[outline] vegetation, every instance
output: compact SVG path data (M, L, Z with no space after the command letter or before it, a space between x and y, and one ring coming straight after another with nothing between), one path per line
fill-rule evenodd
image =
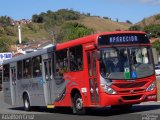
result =
M139 31L143 29L138 25L134 25L130 27L129 30L135 31Z
M145 26L143 30L149 34L150 34L150 36L155 38L160 37L160 24L155 24L153 25Z
M45 13L44 12L38 15L36 14L32 16L32 21L35 23L43 23L44 26L43 26L45 30L49 33L53 32L56 33L55 36L56 42L62 42L74 39L88 35L92 33L93 31L93 30L88 28L83 25L82 24L69 22L70 21L76 20L80 19L80 15L81 15L79 12L67 9L62 9L55 12L50 11L50 10ZM34 30L38 29L38 27L34 26L33 27L34 23L33 25L28 27L32 29L34 27L33 31ZM86 15L90 16L89 14Z
M13 40L12 42L9 37L5 36L1 37L0 38L0 52L8 52L10 49L10 45L13 44Z
M93 32L94 34L94 30L92 29L90 29L81 24L77 23L65 23L60 30L56 38L57 38L58 42L64 42L70 40L71 40L82 37L88 35L92 34Z
M129 20L126 20L126 23L131 24L133 23Z
M160 41L158 40L151 45L155 48L156 48L156 49L160 55Z
M2 26L11 26L11 23L12 19L10 17L6 16L1 16L0 18L0 22Z
M38 15L36 14L32 16L32 21L36 23L44 23L48 25L48 24L50 25L54 25L59 24L65 21L72 20L76 20L80 18L80 13L72 10L64 9L60 9L62 10L59 10L55 12L50 11L50 10L45 13L43 11L42 13Z
M22 29L22 43L26 43L30 41L37 40L47 40L52 39L54 32L54 37L57 43L63 42L81 37L92 34L92 33L106 31L112 31L118 29L125 30L127 29L136 31L136 30L140 31L138 30L144 31L151 35L151 37L160 37L160 25L156 22L151 22L154 24L149 24L147 18L144 18L141 23L142 24L138 24L131 26L132 23L128 20L125 22L130 24L126 24L119 21L117 17L116 22L111 20L111 18L105 17L102 18L98 16L91 16L90 13L84 14L86 13L80 13L76 11L69 9L60 9L62 10L55 11L55 12L50 10L46 12L43 12L39 14L36 14L32 16L32 23L24 25L21 25ZM1 16L0 19L0 52L8 51L10 49L10 45L15 44L17 44L18 38L18 33L17 26L12 26L12 18L11 18L7 16ZM156 15L154 19L158 21L160 19L160 15ZM155 46L158 50L160 47L159 48Z
M85 36L86 35L92 34L94 31L93 29L88 28L84 25L76 22L72 22L75 20L79 20L81 15L79 12L71 10L66 9L62 9L55 12L51 11L50 10L45 13L43 12L38 15L38 14L33 15L32 18L32 23L28 24L24 25L26 24L21 25L22 35L22 44L24 44L30 41L37 40L45 40L52 39L52 35L49 34L52 32L56 33L55 34L55 38L57 43L66 41L74 39ZM14 26L11 24L13 20L10 17L6 16L1 16L0 19L0 52L5 52L10 50L10 46L13 44L18 44L18 33L17 26ZM86 14L82 14L85 16L90 16L90 14L88 13Z
M160 20L160 14L159 14L155 16L155 18L156 20Z

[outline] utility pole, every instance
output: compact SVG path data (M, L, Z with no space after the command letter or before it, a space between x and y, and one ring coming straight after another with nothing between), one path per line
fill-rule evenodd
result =
M19 40L19 44L23 43L22 42L21 30L21 26L19 24L18 26L18 30Z
M52 41L55 46L56 44L55 35L54 31L51 31Z

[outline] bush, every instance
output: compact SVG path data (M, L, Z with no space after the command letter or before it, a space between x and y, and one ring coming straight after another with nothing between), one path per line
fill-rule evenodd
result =
M132 24L132 22L128 20L126 20L126 23Z
M4 26L10 26L12 21L12 19L10 17L6 16L1 16L0 19L0 23Z
M103 17L103 19L109 19L109 17Z
M6 34L6 35L11 36L16 36L18 31L17 29L17 31L13 28L15 27L9 26L5 26L7 27L4 27Z
M3 27L0 27L0 35L6 34L5 33L5 31Z
M155 24L153 25L145 26L144 29L144 31L148 33L148 35L149 33L151 37L160 37L160 25L159 24Z
M138 25L134 25L130 27L129 30L135 31L139 31L143 29Z
M38 24L32 23L31 23L26 26L32 31L36 32L40 29Z
M92 34L94 31L93 29L90 29L81 24L77 23L66 23L66 25L65 23L59 32L56 38L58 39L56 40L60 40L56 42L63 42L75 39L88 35Z
M76 20L80 18L80 13L76 11L66 9L62 9L60 10L56 11L58 12L53 12L49 10L48 12L47 10L47 13L42 12L42 13L38 15L36 14L32 16L32 21L38 23L49 23L51 22L56 23L52 21L56 21L59 22L57 21L72 20Z
M152 44L153 48L157 48L156 49L160 55L160 41L158 40Z
M9 37L5 36L1 37L0 38L0 52L9 52L10 50L10 46L12 43L12 42Z
M158 20L160 19L160 14L159 14L155 16L155 19Z

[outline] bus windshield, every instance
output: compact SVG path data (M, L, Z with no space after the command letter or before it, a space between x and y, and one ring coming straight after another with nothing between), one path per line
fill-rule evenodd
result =
M100 61L100 72L102 77L109 79L133 79L142 78L153 75L154 73L153 61L151 48L149 47L114 47L114 46L110 48L104 48L100 49L101 53L102 53L101 56L102 59Z

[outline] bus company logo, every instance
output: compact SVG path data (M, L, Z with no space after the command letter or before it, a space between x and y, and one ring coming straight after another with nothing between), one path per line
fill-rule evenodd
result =
M134 92L134 90L130 90L130 93L133 94Z

